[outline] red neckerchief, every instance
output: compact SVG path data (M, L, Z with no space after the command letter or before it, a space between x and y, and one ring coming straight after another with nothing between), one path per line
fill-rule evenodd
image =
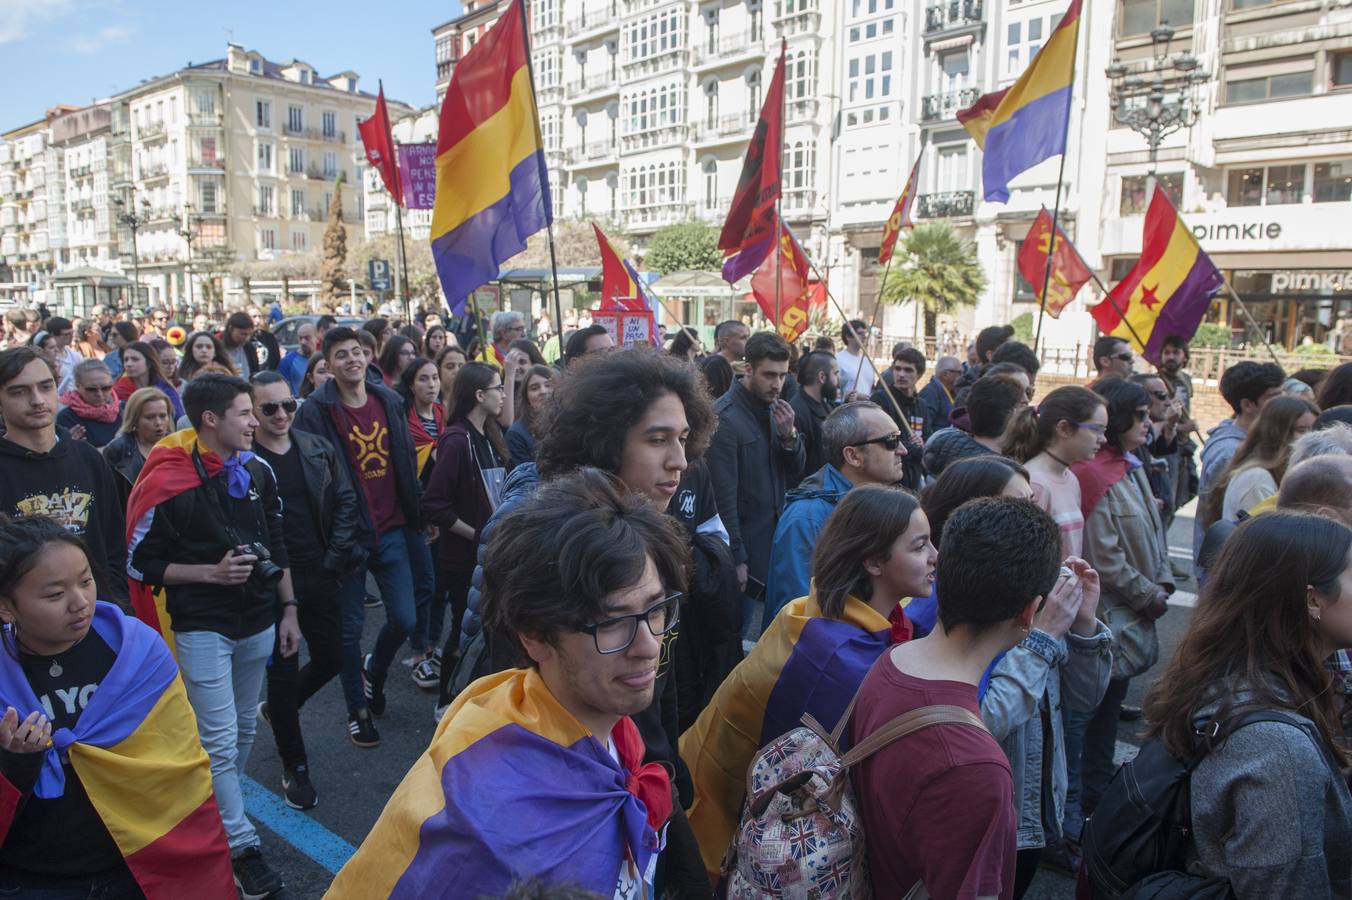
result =
M83 419L105 423L112 423L118 419L120 408L115 395L110 395L111 402L96 406L89 403L74 389L59 396L59 401L68 408L72 409L76 416Z
M435 444L437 440L428 433L418 412L415 405L410 404L408 418L409 431L415 447L419 447L428 444ZM443 406L439 403L432 403L432 417L439 436L444 426L445 412Z
M1069 468L1081 485L1081 512L1086 520L1108 491L1130 471L1131 465L1121 451L1105 444L1090 461L1073 463Z
M914 635L914 629L912 624L905 614L902 607L899 603L889 616L890 630L889 644L893 645L908 642Z
M670 778L665 768L657 763L642 764L645 751L644 741L629 716L622 716L610 734L618 753L621 767L625 770L625 788L643 804L647 812L648 825L658 832L671 816L673 803Z

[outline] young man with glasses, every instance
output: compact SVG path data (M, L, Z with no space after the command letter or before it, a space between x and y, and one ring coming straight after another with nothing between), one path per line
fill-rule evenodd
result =
M291 564L298 625L308 647L309 661L300 668L298 654L284 656L274 644L272 665L267 669L267 701L259 705L259 715L270 723L283 765L282 788L286 804L299 810L315 807L318 798L309 778L308 760L300 728L299 708L343 670L340 580L365 562L366 552L357 541L358 515L357 498L346 467L335 448L323 437L292 429L298 404L286 379L277 372L261 372L252 377L254 412L259 424L253 436L256 453L274 472L282 505L284 541Z
M60 395L60 401L64 407L56 417L56 424L67 429L72 439L85 441L95 448L102 448L116 437L122 425L121 405L113 391L113 377L103 360L91 359L77 363L72 372L74 388Z
M1095 342L1093 353L1097 374L1095 380L1090 386L1105 378L1112 377L1129 378L1133 373L1135 355L1127 341L1121 338L1112 336L1102 336Z
M380 740L371 717L383 716L386 705L384 687L388 669L401 645L415 626L417 605L429 602L434 589L433 563L419 512L420 487L414 449L402 400L395 392L366 380L367 358L357 333L348 327L336 327L326 332L321 349L332 377L306 399L296 418L295 428L323 437L341 453L354 484L358 486L359 542L368 553L366 564L344 577L342 590L344 655L342 681L349 712L349 734L358 747L375 747ZM364 620L365 578L368 571L375 576L387 618L370 655L361 656L361 639Z
M689 558L678 525L601 471L586 469L544 486L507 515L489 542L485 560L486 620L491 628L515 642L527 663L473 682L449 709L426 753L414 764L356 854L339 873L329 893L336 899L445 893L449 877L454 877L456 896L501 896L521 873L529 873L548 887L571 885L604 897L650 896L663 833L676 805L667 771L655 763L642 764L644 745L631 718L652 704L665 638L677 625Z
M828 463L787 493L784 512L775 530L770 558L765 605L765 623L767 628L784 605L809 593L812 560L817 538L836 505L851 489L863 484L895 485L901 481L908 452L901 431L888 411L872 401L854 401L835 409L821 425Z

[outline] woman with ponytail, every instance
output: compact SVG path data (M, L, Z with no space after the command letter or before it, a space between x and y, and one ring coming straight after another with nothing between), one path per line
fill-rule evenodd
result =
M1071 464L1091 461L1104 443L1108 420L1105 400L1089 389L1077 385L1053 389L1036 408L1029 407L1019 413L1011 429L1006 454L1026 465L1035 502L1052 516L1060 529L1064 556L1078 556L1082 554L1084 521L1079 481L1070 470Z

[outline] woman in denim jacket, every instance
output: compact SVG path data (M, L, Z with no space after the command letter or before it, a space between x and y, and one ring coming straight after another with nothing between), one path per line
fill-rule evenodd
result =
M1095 617L1100 592L1098 574L1083 560L1072 556L1064 562L1080 585L1071 592L1054 588L1040 610L1027 637L997 662L981 701L981 717L1010 760L1018 819L1017 827L1018 857L1014 889L1015 900L1026 892L1035 874L1043 847L1060 839L1067 789L1066 758L1061 705L1089 714L1098 706L1107 687L1111 670L1111 632Z

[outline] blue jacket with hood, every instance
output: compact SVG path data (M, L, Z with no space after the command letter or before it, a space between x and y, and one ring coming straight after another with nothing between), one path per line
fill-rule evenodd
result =
M802 481L798 487L786 493L784 509L774 534L768 571L764 618L767 627L783 606L809 593L812 558L818 535L838 502L853 486L833 465L829 463Z

